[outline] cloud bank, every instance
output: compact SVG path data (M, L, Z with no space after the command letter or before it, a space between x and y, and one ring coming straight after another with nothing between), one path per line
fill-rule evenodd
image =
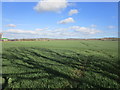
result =
M30 30L14 29L10 29L6 30L3 32L5 36L5 37L12 38L16 38L14 37L19 38L75 38L73 37L77 38L88 37L88 35L90 36L94 36L96 34L101 32L100 30L88 28L88 27L72 26L71 27L65 28L48 29L45 28L43 29L38 28L34 30Z

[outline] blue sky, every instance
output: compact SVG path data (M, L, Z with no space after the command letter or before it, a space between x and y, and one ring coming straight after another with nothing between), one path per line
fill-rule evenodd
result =
M42 2L3 2L2 5L2 31L4 33L4 37L11 38L92 38L111 37L117 37L118 29L118 3L116 2L72 2L70 3L66 2L50 4L48 2L45 3L48 3L44 8L44 3ZM71 14L70 16L70 12L71 10Z

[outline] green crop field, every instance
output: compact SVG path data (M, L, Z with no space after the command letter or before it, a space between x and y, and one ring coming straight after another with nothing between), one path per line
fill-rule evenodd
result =
M112 41L82 40L57 40L55 41L24 41L2 42L2 49L3 47L2 54L2 76L2 82L3 88L56 88L120 88L120 61L118 61L118 42L116 41Z

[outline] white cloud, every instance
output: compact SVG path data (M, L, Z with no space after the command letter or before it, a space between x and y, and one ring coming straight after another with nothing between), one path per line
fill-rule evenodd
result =
M16 27L16 25L14 24L10 24L6 25L6 27Z
M71 9L68 14L71 16L71 15L79 13L78 12L78 10L76 9Z
M97 25L93 24L90 26L93 28L97 27Z
M84 33L85 34L95 34L100 32L100 30L93 29L85 27L76 26L72 26L71 28L70 26L70 29L80 32Z
M38 11L39 12L49 12L47 11L55 12L59 12L63 9L67 7L68 3L67 4L67 0L42 0L39 2L38 3L34 8L34 10Z
M76 21L72 18L70 17L68 18L67 18L58 22L60 24L65 24L70 23L74 23Z
M114 29L115 27L116 26L111 26L113 25L107 27L110 29Z

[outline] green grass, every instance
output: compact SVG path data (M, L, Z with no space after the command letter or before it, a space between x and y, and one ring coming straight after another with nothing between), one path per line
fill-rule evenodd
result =
M3 74L3 88L56 88L120 88L120 64L118 58L118 42L116 41L89 41L79 40L73 41L75 40L64 41L60 40L62 41L34 41L12 42L4 42L2 43L3 49L2 55L3 61L3 66L2 70Z

